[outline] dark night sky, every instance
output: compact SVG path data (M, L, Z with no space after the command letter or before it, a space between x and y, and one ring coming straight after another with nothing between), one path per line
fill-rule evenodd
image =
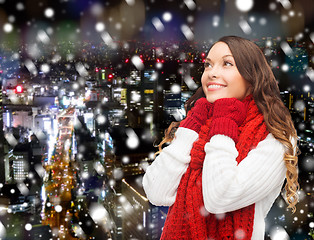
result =
M31 28L39 28L43 26L49 26L57 31L63 23L72 24L75 29L80 29L80 37L90 39L96 34L94 27L97 22L103 22L108 32L115 38L122 40L127 40L139 38L148 39L185 39L180 28L184 24L190 27L194 34L194 39L203 40L232 34L244 36L248 38L256 38L267 36L289 36L293 37L300 32L309 32L313 31L314 18L311 9L314 9L314 0L300 0L290 1L291 6L286 8L278 1L273 0L259 1L255 0L252 9L248 12L241 11L235 6L235 1L227 0L208 1L204 0L190 0L180 1L170 0L166 1L148 0L122 0L118 1L82 0L43 0L39 1L29 0L24 1L14 0L0 0L0 27L9 22L14 25L14 30L24 34ZM239 26L241 19L247 21L252 29L251 34L244 33ZM164 31L157 31L151 22L155 16L160 19L164 27ZM54 9L54 14L51 18L46 16L44 11L48 8ZM171 13L172 19L167 22L162 19L165 12ZM218 18L219 23L217 27L213 27L214 17ZM87 30L91 33L86 34ZM241 0L245 2L250 0Z

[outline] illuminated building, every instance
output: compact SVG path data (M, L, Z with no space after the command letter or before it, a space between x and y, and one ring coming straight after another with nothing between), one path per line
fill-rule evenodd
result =
M148 239L155 240L160 239L168 208L166 207L155 206L151 204L145 196L145 194L141 186L142 176L138 175L139 176L128 177L122 180L122 185L121 189L122 193L120 200L122 219L122 226L121 230L122 234L122 239Z
M10 160L11 175L13 182L16 182L23 181L28 177L29 171L29 166L28 162L29 158L29 153L27 152L14 152L11 159Z

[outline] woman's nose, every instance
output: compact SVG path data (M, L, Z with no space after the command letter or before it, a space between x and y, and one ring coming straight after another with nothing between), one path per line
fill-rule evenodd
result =
M208 72L209 79L210 78L218 78L220 75L220 70L219 66L213 66Z

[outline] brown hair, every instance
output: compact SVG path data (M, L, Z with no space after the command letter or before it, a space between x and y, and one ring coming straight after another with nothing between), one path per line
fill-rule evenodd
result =
M218 40L218 42L223 42L227 44L233 56L239 72L245 80L250 83L253 97L257 105L263 116L269 132L279 141L285 146L286 150L284 157L285 165L287 169L286 173L285 198L289 208L294 212L296 211L296 205L298 201L298 192L299 188L298 177L298 169L297 167L299 150L297 146L292 146L291 139L297 140L297 134L289 111L282 102L278 85L271 69L261 49L254 43L246 39L235 36L225 36ZM165 136L159 145L159 150L156 154L160 152L164 143L172 141L175 131L181 122L173 122L165 132ZM186 111L190 111L197 99L205 96L201 86L196 92L185 104Z

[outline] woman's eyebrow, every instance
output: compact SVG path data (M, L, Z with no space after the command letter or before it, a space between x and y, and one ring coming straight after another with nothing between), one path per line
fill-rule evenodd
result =
M222 56L222 58L229 57L233 57L233 55L229 54ZM206 57L207 62L208 61L213 61L208 57Z

